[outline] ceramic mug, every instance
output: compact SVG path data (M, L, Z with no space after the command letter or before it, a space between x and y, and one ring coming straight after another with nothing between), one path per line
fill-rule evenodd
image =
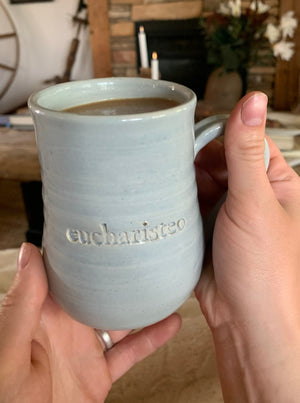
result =
M195 95L190 89L175 83L137 78L105 78L59 84L35 93L30 97L29 106L33 116L42 175L44 210L43 254L51 293L64 310L77 320L89 326L108 330L140 328L158 321L174 312L191 294L200 276L204 250L203 227L198 204L194 165L194 155L205 145L223 132L227 116L212 117L194 126ZM61 111L72 106L108 99L130 98L163 97L178 101L179 105L168 109L155 112L132 115L100 116L85 116Z

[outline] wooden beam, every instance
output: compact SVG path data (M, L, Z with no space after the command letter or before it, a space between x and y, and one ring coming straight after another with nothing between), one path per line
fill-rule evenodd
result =
M88 0L88 15L90 30L90 39L93 58L94 77L110 77L112 74L111 51L110 46L110 37L107 0Z
M132 10L132 20L135 21L158 20L172 20L181 19L196 18L200 16L202 9L202 0L193 0L191 1L183 1L163 3L144 4L138 5L133 5Z
M293 40L295 43L295 54L289 62L282 60L278 58L276 66L276 72L274 94L274 108L278 110L290 110L295 107L299 100L299 86L300 64L300 4L299 0L285 0L281 2L281 6L280 15L281 15L290 10L294 10L296 18L298 18L299 26L295 33Z

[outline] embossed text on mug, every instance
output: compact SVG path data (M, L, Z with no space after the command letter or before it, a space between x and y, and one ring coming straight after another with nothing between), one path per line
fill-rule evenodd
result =
M127 245L142 244L159 240L172 236L184 230L186 222L184 218L181 218L176 221L173 221L169 223L164 223L154 226L149 226L149 223L145 221L142 227L134 230L115 232L110 231L106 223L99 224L99 230L93 232L89 232L81 229L69 228L66 231L66 237L70 243L83 245L104 246Z

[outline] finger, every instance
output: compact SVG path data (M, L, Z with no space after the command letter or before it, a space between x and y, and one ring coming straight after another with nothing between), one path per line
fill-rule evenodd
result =
M123 375L135 364L150 355L169 340L179 331L181 324L181 319L179 315L174 314L163 320L153 325L145 328L138 332L128 336L106 353L107 364L111 374L113 383Z
M48 289L46 276L41 255L38 249L31 244L25 243L20 250L18 262L18 270L12 285L3 301L0 313L0 332L1 336L0 345L1 352L9 354L12 360L15 355L15 360L25 352L30 353L30 345L35 330L38 325L40 318L42 305L47 295Z
M257 199L265 193L269 183L266 173L264 160L265 138L265 128L267 101L267 96L260 92L252 92L246 96L237 104L228 121L225 134L225 152L228 170L228 181L229 195L244 201Z
M210 142L202 149L198 153L195 159L196 168L209 172L215 179L219 184L219 182L223 185L227 180L227 175L224 176L224 171L226 171L226 161L224 151L224 143L216 139Z
M95 334L97 339L100 343L101 347L104 353L107 349L112 348L108 345L112 344L113 345L117 343L127 336L131 331L132 330L112 331L103 331L100 329L95 329ZM108 340L105 339L108 337ZM104 333L104 334L101 333L105 332Z
M224 145L215 139L202 149L197 155L195 162L198 196L201 212L204 217L207 214L222 196L227 189L227 170L224 149Z
M271 157L268 172L268 176L274 192L277 199L282 206L295 217L300 217L299 201L300 199L300 178L298 174L288 165L277 146L273 142L272 140L268 138L268 142L270 150Z
M200 278L195 288L195 295L199 302L203 313L205 314L205 306L210 304L210 298L214 298L214 295L216 291L215 284L215 278L212 261L212 250L211 246L206 248L202 269Z
M127 336L131 331L132 330L124 330L120 331L110 331L108 332L114 344L118 342Z

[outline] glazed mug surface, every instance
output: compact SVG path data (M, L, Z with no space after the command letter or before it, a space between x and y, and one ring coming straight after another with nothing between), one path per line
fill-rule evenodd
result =
M87 325L108 330L140 328L158 321L174 312L191 294L200 276L204 251L203 228L198 204L194 165L194 156L203 146L223 132L227 116L213 117L196 125L196 143L195 138L194 115L196 96L190 89L175 83L137 78L105 78L59 84L36 93L30 97L29 106L33 116L42 175L44 210L43 254L51 293L64 310L77 320ZM73 106L108 99L124 99L133 97L163 97L178 101L179 105L166 110L130 115L102 116L85 116L62 111Z

